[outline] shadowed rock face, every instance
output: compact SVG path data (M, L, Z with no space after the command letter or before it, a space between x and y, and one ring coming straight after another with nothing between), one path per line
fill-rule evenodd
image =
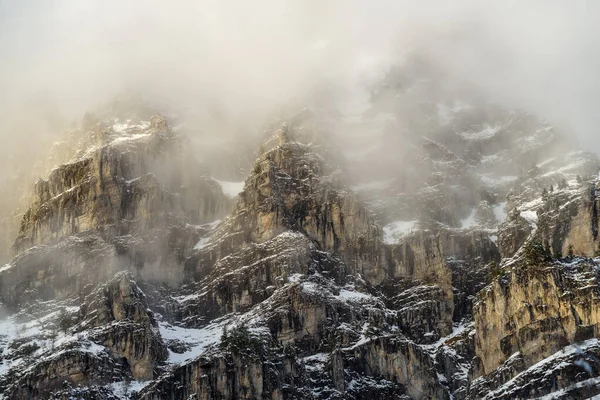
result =
M540 216L539 231L540 240L549 243L553 250L564 255L569 254L569 247L575 254L592 257L597 255L599 249L598 224L599 219L598 210L599 202L597 185L593 183L588 183L579 190L571 193L558 193L549 197L539 212Z
M17 374L12 381L3 382L6 395L10 398L44 398L46 391L61 389L67 386L83 386L106 385L123 376L141 380L153 379L156 365L167 358L167 350L159 333L157 323L152 313L148 310L144 295L133 280L129 273L119 272L109 281L99 286L81 302L78 312L74 315L64 312L60 314L57 322L63 330L73 332L72 339L53 339L51 351L41 354L29 365L16 366L13 373Z
M50 392L57 392L66 387L92 387L96 385L106 385L118 378L120 373L124 372L123 366L107 354L94 354L87 351L75 350L65 350L59 355L51 359L39 360L23 375L14 377L12 384L2 393L9 399L45 398ZM101 398L108 398L105 393ZM71 390L65 391L70 394Z

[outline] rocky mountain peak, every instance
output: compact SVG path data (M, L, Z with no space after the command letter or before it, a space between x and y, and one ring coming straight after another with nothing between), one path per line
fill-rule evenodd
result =
M492 105L472 88L441 84L439 73L417 62L392 70L381 85L351 112L341 107L306 107L268 125L266 132L256 134L256 148L232 147L236 160L256 159L228 177L247 172L243 182L214 179L211 166L198 159L193 135L153 109L121 101L94 116L90 114L55 147L62 161L35 184L13 245L15 256L0 269L0 297L5 315L0 324L0 390L5 398L174 399L334 399L519 398L548 395L564 399L598 394L593 379L600 350L597 338L598 266L598 159L594 154L571 150L567 135L529 114Z

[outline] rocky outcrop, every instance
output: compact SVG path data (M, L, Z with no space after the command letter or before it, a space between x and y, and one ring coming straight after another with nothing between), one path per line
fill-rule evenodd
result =
M266 354L261 354L261 344L257 342L255 349L227 351L223 354L203 357L173 371L173 375L159 380L142 391L138 398L145 400L186 399L192 396L202 399L296 399L305 398L307 389L303 385L303 373L300 367L293 358L272 356L267 359Z
M13 308L39 300L63 300L73 296L86 296L94 286L110 279L117 271L128 270L145 281L176 286L184 280L184 269L183 262L200 238L196 227L185 225L153 230L144 235L131 235L103 238L102 233L86 232L71 236L55 244L35 246L21 253L0 270L0 292L4 305Z
M596 394L599 279L597 261L562 255L595 253L598 241L596 188L591 186L599 166L596 157L582 152L562 154L567 145L561 133L529 114L495 107L468 91L447 93L433 69L412 60L405 69L393 70L367 102L377 107L350 117L341 108L312 106L268 128L262 146L255 152L257 135L197 162L189 149L194 141L204 145L201 133L189 139L172 130L164 117L121 113L85 118L83 128L70 133L59 163L45 179L38 181L15 243L16 257L0 269L0 298L9 315L0 322L0 390L10 398L41 398L46 392L55 398L228 399L461 399L533 397L549 394L572 397ZM218 178L237 182L218 182L204 175L215 165L224 167ZM361 149L347 144L362 135ZM194 154L207 154L218 145L209 145ZM130 393L130 380L141 393Z
M499 228L498 241L498 245L500 253L503 258L509 258L516 254L517 252L526 241L533 230L533 228L529 222L524 218L521 215L517 210L514 213L510 214L508 218Z
M246 181L244 191L240 194L238 203L228 223L216 234L230 238L236 237L238 247L244 243L263 242L270 239L287 230L300 232L316 243L320 249L331 252L344 260L354 273L360 273L373 284L379 282L385 277L382 273L383 253L381 242L381 231L355 196L340 180L323 159L311 146L289 141L264 154L256 163L252 174Z
M63 350L49 357L34 361L31 366L13 378L12 382L2 391L6 399L26 399L49 398L53 392L58 392L67 387L73 386L90 387L96 385L104 385L109 384L120 378L124 372L122 364L110 356L107 352L95 353L93 344L85 344L80 348L75 348ZM69 389L66 396L71 394Z
M493 373L487 377L474 380L470 386L469 398L490 400L494 399L537 398L549 396L556 400L583 398L593 398L600 393L598 374L600 370L599 358L600 346L597 339L590 339L564 348L540 362L528 368L524 367L524 361L520 353L516 353ZM514 376L510 381L508 376Z
M405 335L419 343L432 343L449 334L452 330L452 310L453 306L452 301L448 299L447 294L440 286L429 284L418 284L418 282L413 281L409 282L404 282L404 286L410 286L404 290L398 290L400 285L395 288L399 293L395 295L391 296L391 304L390 308L397 310L397 314L399 322L399 327Z
M28 337L31 333L25 332L25 338L15 337L9 347L15 349L1 356L0 361L7 362L24 358L26 362L14 362L8 375L0 378L0 388L9 399L34 398L51 398L44 396L53 392L58 399L61 393L68 398L76 387L89 388L82 398L94 398L111 399L111 391L91 390L95 387L109 385L122 380L145 380L152 379L159 364L167 359L167 350L162 340L154 315L148 310L144 295L132 279L130 274L121 272L105 284L98 287L84 299L80 307L65 308L38 319L41 323L33 333L34 337Z
M355 347L352 361L353 369L369 375L382 376L391 381L396 382L404 387L408 396L413 399L426 399L430 398L443 399L449 398L448 394L440 385L435 375L433 363L430 357L417 346L410 342L395 338L381 338Z
M43 245L34 247L21 253L0 271L1 293L3 305L13 309L29 304L39 300L46 301L54 299L61 300L74 296L84 295L93 288L95 284L106 281L122 268L118 254L114 247L95 235L81 235L68 238L53 246Z
M182 162L173 165L170 161L181 154L181 142L168 127L164 118L156 116L147 128L120 136L110 129L101 132L101 143L75 161L58 167L51 172L47 180L39 180L35 186L33 203L23 218L19 235L14 246L17 252L39 244L48 244L81 232L99 229L112 236L131 234L180 222L186 218L189 223L198 224L217 220L227 209L227 202L217 183L201 177L190 177ZM169 187L176 187L179 191L170 191Z
M488 376L515 354L518 353L524 368L531 366L571 343L579 342L597 335L600 321L600 295L596 265L583 259L574 263L566 264L555 262L545 265L524 266L513 270L505 276L494 281L490 287L481 292L474 313L475 328L477 333L475 342L476 356L474 377ZM500 384L513 377L504 375Z
M336 287L322 278L315 277L306 281L288 284L275 292L269 300L262 303L241 319L250 323L254 332L264 332L254 327L268 326L269 335L260 338L249 332L240 338L238 331L248 328L233 328L225 333L219 345L219 349L233 349L232 353L211 353L173 371L142 392L143 399L166 398L179 399L194 393L201 398L311 398L330 398L329 396L359 400L368 394L395 397L407 395L411 398L447 398L447 393L438 382L432 358L415 343L397 334L380 335L393 324L386 322L386 309L376 310L377 300L357 293L354 300L348 301L350 294L329 292ZM254 358L235 350L235 343L239 340L244 343L238 348L253 349ZM257 356L266 353L270 354L268 359L256 364ZM373 308L368 312L358 305L361 300ZM267 366L271 377L266 382ZM323 363L329 356L332 361ZM379 380L379 385L371 386Z
M597 255L599 249L600 243L598 235L598 228L600 199L598 198L596 184L591 184L567 198L551 198L548 202L548 208L553 206L555 210L560 208L558 215L552 220L542 227L546 237L552 238L556 238L552 247L557 247L563 255L568 255L570 250L577 255L592 257Z
M94 328L90 335L90 339L105 346L115 355L126 359L133 377L140 380L153 379L155 366L167 358L167 350L162 341L155 318L149 310L142 292L132 279L130 274L121 272L110 281L97 289L85 299L80 311L81 321L75 329L80 331Z
M267 241L248 245L215 262L212 268L204 270L205 278L200 280L201 284L189 284L184 293L190 293L183 301L184 306L181 316L190 325L194 317L201 315L203 320L215 318L233 312L245 312L268 298L278 289L284 286L293 275L305 275L310 272L323 271L324 265L318 263L320 257L314 244L301 233L285 232ZM219 249L220 244L216 244L217 249L198 254L202 257L198 260L188 260L192 266L199 265L205 266L213 264L208 261Z
M15 307L24 302L41 299L65 299L70 296L86 295L85 288L104 282L118 271L128 269L146 281L179 285L184 277L183 260L189 256L201 235L206 233L199 224L220 218L230 208L231 200L224 195L218 183L209 178L195 175L199 168L185 151L183 141L168 126L164 117L154 116L149 123L123 128L121 124L107 125L98 123L92 126L86 137L91 147L81 153L71 162L55 168L46 180L36 182L32 204L22 219L20 232L13 248L21 253L0 271L1 292L4 305Z
M461 326L457 329L439 345L435 351L435 364L441 384L448 388L449 392L456 398L462 399L466 398L470 383L468 373L471 366L471 362L475 355L475 332L472 324L467 324Z
M469 298L482 288L481 282L474 282L461 273L468 270L480 275L478 271L484 271L487 263L500 261L496 246L486 233L481 231L465 232L449 229L439 229L435 232L422 230L403 238L398 245L392 245L390 255L392 268L390 272L393 276L417 280L404 292L399 292L396 287L396 303L406 311L408 320L415 321L406 325L411 336L424 334L434 341L451 333L454 320L460 321L462 317L468 315L471 309ZM419 327L416 321L428 321L425 326ZM411 301L416 302L419 308L411 307ZM420 287L428 290L419 290ZM454 312L458 304L458 310Z

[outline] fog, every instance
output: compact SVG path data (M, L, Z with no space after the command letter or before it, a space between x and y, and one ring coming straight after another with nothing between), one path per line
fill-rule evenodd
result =
M203 141L223 136L222 130L242 135L257 130L273 112L291 105L301 106L321 86L338 88L344 101L363 94L364 88L380 79L395 64L402 63L407 54L419 52L453 77L473 83L494 100L510 108L524 108L577 135L584 149L600 152L597 131L600 118L595 106L600 103L600 53L600 28L594 19L600 12L600 3L589 1L460 1L338 0L182 1L168 2L156 0L123 1L75 0L23 2L0 0L0 138L1 144L0 183L3 194L11 190L6 182L19 176L19 170L30 170L46 153L56 133L82 117L84 113L118 96L129 95L195 113L218 113L223 124L204 131ZM11 210L15 196L8 196L0 206ZM34 172L42 175L43 165Z
M79 0L15 2L2 0L0 4L0 46L3 61L0 65L1 108L5 114L34 99L43 98L53 103L67 118L76 118L92 107L118 94L131 93L197 108L217 102L233 120L259 119L275 107L302 97L323 80L339 85L353 85L360 78L376 76L408 50L418 49L430 55L447 68L471 80L511 106L522 106L575 131L586 145L600 149L593 141L600 118L594 107L600 98L600 82L598 78L600 34L594 18L600 11L598 2L584 1L423 1L419 2L390 0L362 1L177 1L103 1Z

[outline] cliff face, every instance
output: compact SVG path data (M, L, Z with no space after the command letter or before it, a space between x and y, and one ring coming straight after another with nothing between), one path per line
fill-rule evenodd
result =
M87 285L102 283L120 270L128 269L144 279L176 284L183 279L182 261L190 255L196 242L204 230L196 227L219 218L230 208L230 201L223 193L218 183L208 177L194 176L194 162L185 161L181 140L168 127L163 116L154 116L150 123L127 128L111 126L95 125L89 134L93 139L93 146L70 163L55 168L46 180L39 180L35 186L33 203L23 217L14 250L21 253L3 268L4 274L0 277L5 306L14 307L25 301L39 299L64 299L71 295L83 293Z
M127 273L119 273L112 280L102 287L98 288L85 298L79 312L79 323L74 330L94 329L92 340L103 345L112 352L115 356L124 358L130 366L132 376L137 379L144 380L152 379L156 365L167 358L168 353L158 330L158 326L153 314L149 310L143 293Z
M162 399L470 399L523 398L548 395L567 399L595 395L600 368L598 259L590 259L598 247L597 158L585 152L556 152L564 137L526 113L501 110L466 96L467 106L426 79L412 86L413 76L401 85L386 83L371 101L379 108L361 113L359 122L345 114L337 119L320 109L306 110L269 129L243 183L212 179L188 147L189 142L160 116L139 118L113 114L100 121L87 117L82 130L69 133L79 150L65 150L71 159L37 182L14 245L15 257L0 269L0 297L5 317L0 319L0 391L5 398ZM376 128L360 157L350 153L340 131L349 138L367 126ZM376 153L382 145L399 151ZM242 172L227 170L227 176L240 176Z
M255 164L253 172L247 180L230 222L230 230L240 234L241 239L247 242L262 242L272 238L283 231L290 230L301 232L321 249L340 256L353 271L361 274L372 283L380 282L385 276L382 272L383 254L380 229L352 192L344 186L338 173L330 168L316 150L307 145L296 142L289 142L277 147L263 155Z
M573 343L580 343L598 336L600 295L598 281L597 264L584 259L578 259L568 264L556 262L514 269L481 292L474 314L475 326L477 332L475 345L476 355L474 377L485 376L473 385L474 397L478 396L490 389L497 389L515 376ZM531 394L542 395L548 393L550 389L564 388L574 383L571 379L554 381L554 388L539 386ZM557 377L560 372L558 367L553 373ZM500 376L498 370L504 371Z
M88 340L97 351L91 356L115 361L97 368L113 368L113 375L66 379L69 385L85 385L91 392L109 384L114 374L124 373L138 382L162 376L141 393L142 398L186 397L193 394L208 398L305 398L325 383L324 397L338 393L350 398L407 394L416 398L447 397L447 391L440 385L434 359L416 342L431 342L452 330L451 270L443 263L435 266L447 281L440 286L424 284L430 276L425 258L418 258L408 269L396 266L391 247L383 244L381 231L357 197L314 148L289 139L259 158L229 218L222 223L199 224L218 217L219 207L226 207L226 200L217 207L205 207L206 194L191 205L182 201L182 192L172 192L166 184L162 185L150 165L169 152L176 138L160 120L154 120L146 133L110 139L75 162L57 168L46 181L36 183L36 198L24 218L15 249L31 246L1 270L3 304L14 309L32 310L40 300L64 303L68 310L46 324L61 327L61 335L44 328L41 335L67 341ZM55 386L54 380L72 366L54 367L55 363L76 363L59 357L50 364L35 363L37 373L47 376L21 393L22 383L6 380L10 393L31 395ZM404 297L412 293L433 305L441 324L419 322L433 309L380 290L396 279L404 279ZM172 336L172 331L190 332L191 337L202 337L210 330L210 344L199 354L195 344ZM185 275L186 285L179 289L161 285L178 280ZM142 279L144 290L150 293L149 302L132 278ZM314 380L320 370L326 372L325 382ZM201 192L214 193L208 179ZM172 365L180 358L186 361L179 368ZM44 354L52 352L52 348L40 347ZM147 307L163 314L159 319ZM370 379L382 383L373 388Z
M490 262L499 262L498 250L494 242L490 240L487 234L480 232L471 232L467 233L449 229L437 229L436 231L422 230L404 237L399 244L389 246L390 263L393 267L391 275L395 277L412 279L436 287L441 295L441 303L433 315L439 315L438 329L439 337L447 336L452 332L453 322L458 322L471 313L471 303L470 298L478 292L485 284L487 277L485 273L481 274ZM470 281L469 274L473 275L474 281ZM424 311L423 315L432 315Z
M121 272L83 299L80 306L63 307L40 318L40 326L24 327L13 341L7 353L3 353L4 363L12 359L9 372L0 382L0 386L6 398L47 398L47 394L68 387L106 385L121 376L131 379L153 379L156 364L166 359L167 353L153 315L148 309L144 296L133 280L130 274Z
M556 237L563 238L561 252L568 255L570 247L574 253L579 255L596 256L600 247L598 235L598 206L600 205L597 193L597 184L590 184L587 188L583 188L580 193L570 205L569 210L569 214L561 221L557 225L551 233Z
M39 180L35 185L32 205L23 217L19 234L14 249L19 252L32 246L51 243L80 232L101 229L111 236L143 232L175 223L185 218L192 224L211 222L224 214L227 209L222 193L216 183L201 177L191 177L185 168L193 169L193 165L185 165L176 158L182 155L182 143L171 131L163 117L155 116L148 126L136 126L124 134L115 132L111 126L97 133L99 143L78 159L53 170L47 180Z
M286 354L287 349L294 349L299 366L277 371L286 382L296 382L287 393L266 378L264 368L254 368L250 378L247 369L240 369L237 359L219 353L208 359L198 360L143 392L144 398L159 398L170 392L174 382L185 381L183 395L197 393L208 398L219 395L235 397L227 387L244 388L243 398L305 398L316 382L310 383L312 370L302 366L302 361L317 357L333 360L326 386L334 386L322 394L344 393L351 398L360 398L363 394L410 393L418 398L447 396L439 384L432 358L404 334L422 340L417 331L436 339L452 328L452 311L442 310L445 321L442 329L435 324L423 325L419 320L425 318L430 309L398 300L395 293L390 293L388 299L375 296L377 285L384 287L396 273L385 269L386 265L394 265L390 249L383 244L380 230L355 196L331 170L315 149L297 142L285 142L259 158L231 216L223 222L186 262L192 281L184 290L190 293L179 300L180 314L174 317L201 329L206 322L237 313L245 313L241 320L251 320L251 326L266 326L271 336L255 338L273 354ZM440 302L438 290L429 291L415 282L426 275L426 264L418 260L404 276L410 279L405 287L433 304ZM382 388L374 389L361 378L352 378L365 374L386 381ZM202 383L192 377L201 375L213 377ZM361 382L348 387L349 378ZM448 281L452 272L447 268ZM421 331L412 329L419 324Z
M563 264L543 265L514 271L493 284L483 292L475 313L475 325L478 332L476 347L476 353L482 360L481 374L489 374L515 352L519 351L528 365L532 365L557 351L568 343L596 336L598 320L598 291L595 264L580 261L567 267Z

